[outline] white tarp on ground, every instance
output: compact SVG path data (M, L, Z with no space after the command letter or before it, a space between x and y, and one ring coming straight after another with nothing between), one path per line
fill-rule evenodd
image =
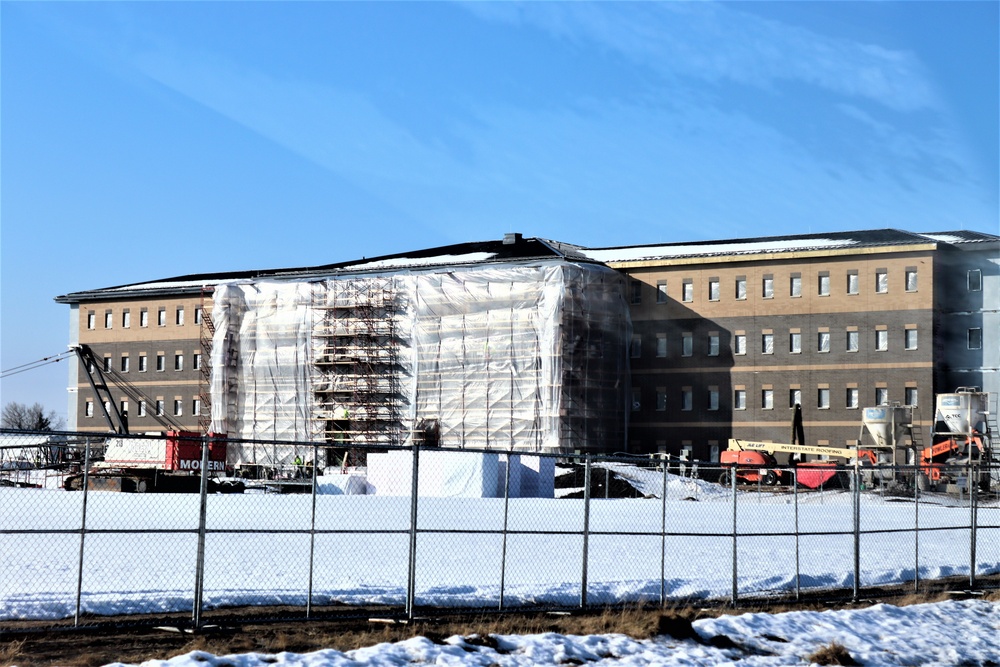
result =
M402 444L418 423L436 422L442 447L533 451L601 450L624 446L630 324L621 275L603 266L551 260L529 263L495 264L408 271L379 276L347 276L309 282L237 282L217 286L212 314L216 329L212 352L212 430L241 438L368 444ZM237 445L230 448L230 463L290 463L295 455L290 447L276 446L250 451ZM392 322L391 335L370 323L379 319ZM338 428L350 433L348 443L330 437ZM359 369L370 361L373 369L365 376ZM352 312L350 298L358 299L358 312ZM375 296L392 301L372 305ZM373 423L382 430L373 440ZM383 439L393 431L397 441ZM391 361L383 358L390 346Z
M363 495L367 494L367 483L365 475L356 473L328 473L317 477L317 493L327 495Z
M420 451L418 470L418 495L424 497L451 497L480 498L497 497L499 473L499 454L458 452L443 450ZM413 456L411 451L393 451L368 455L368 483L370 492L380 496L411 496Z

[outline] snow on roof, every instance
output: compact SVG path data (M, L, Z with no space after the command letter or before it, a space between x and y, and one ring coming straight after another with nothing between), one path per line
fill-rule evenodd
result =
M603 262L630 261L668 257L677 257L707 255L752 254L775 252L788 252L797 250L838 248L859 245L858 241L851 239L837 239L810 238L787 240L775 239L745 243L736 242L730 243L650 246L601 249L587 249L582 252L590 259Z
M443 255L424 257L399 257L354 264L344 265L343 270L353 271L362 270L400 268L419 266L462 264L488 261L497 257L496 253L484 252L474 252L457 255Z
M169 280L125 285L114 287L106 288L100 291L106 292L148 290L161 289L174 289L195 288L203 286L214 286L227 281L223 279L203 279L201 280Z

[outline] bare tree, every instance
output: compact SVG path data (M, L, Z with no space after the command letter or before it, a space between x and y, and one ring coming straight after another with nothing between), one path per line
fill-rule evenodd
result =
M59 430L63 425L63 420L52 410L46 412L43 406L39 403L29 406L15 402L5 404L0 415L0 427L7 429L46 431Z

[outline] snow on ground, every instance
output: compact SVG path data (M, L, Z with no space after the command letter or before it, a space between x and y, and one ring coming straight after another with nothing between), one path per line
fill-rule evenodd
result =
M693 626L701 641L676 639L666 636L641 641L617 634L580 636L554 634L494 636L491 642L455 636L438 645L422 637L344 652L329 649L308 653L252 654L217 656L199 650L167 660L150 660L143 667L263 667L277 664L292 667L390 667L422 664L515 667L598 663L603 667L644 667L650 665L720 665L737 663L749 667L764 667L811 664L807 656L835 641L846 648L856 662L869 667L984 665L1000 664L1000 648L996 640L1000 625L1000 604L973 600L897 607L883 604L860 610L804 611L770 615L758 613L695 621Z

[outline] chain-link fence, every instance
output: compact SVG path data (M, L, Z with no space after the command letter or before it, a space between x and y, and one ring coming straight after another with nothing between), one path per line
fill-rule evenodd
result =
M1000 520L995 471L979 465L889 468L824 465L778 468L772 477L760 471L646 458L532 454L426 448L330 448L313 443L242 442L264 449L292 447L293 462L263 466L226 460L225 443L198 437L110 437L74 433L46 434L3 431L0 436L0 629L32 625L88 626L107 622L198 626L223 620L315 618L334 615L408 617L432 609L551 609L626 603L661 604L686 599L792 598L808 590L858 596L866 588L913 585L945 577L961 577L962 586L981 587L985 576L1000 572Z

